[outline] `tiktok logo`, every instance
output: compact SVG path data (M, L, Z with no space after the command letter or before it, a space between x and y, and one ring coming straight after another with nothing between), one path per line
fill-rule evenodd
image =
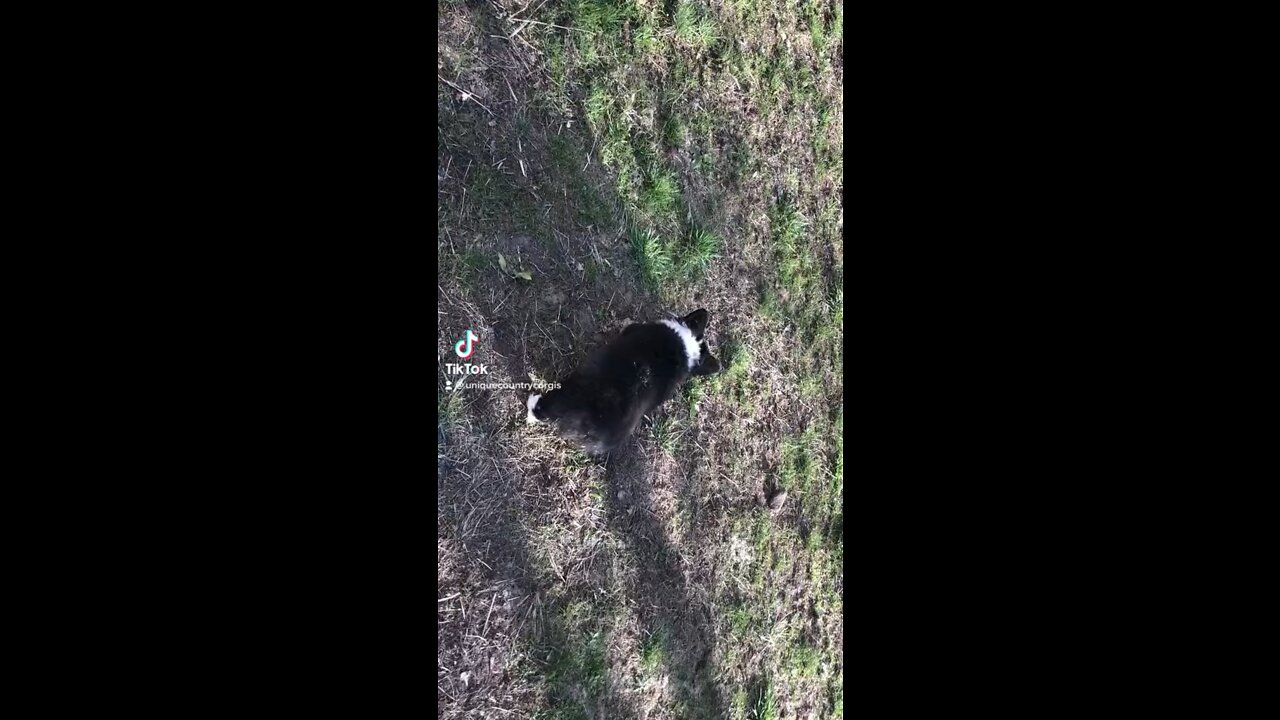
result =
M459 341L455 344L455 351L459 358L465 359L470 357L474 351L473 342L479 338L469 329L468 329L463 340Z
M464 378L455 378L451 376L489 375L487 366L483 364L459 363L445 363L444 369L446 376L446 382L445 389L461 388ZM463 339L455 343L455 352L459 358L466 359L472 356L474 351L474 345L480 337L468 329Z

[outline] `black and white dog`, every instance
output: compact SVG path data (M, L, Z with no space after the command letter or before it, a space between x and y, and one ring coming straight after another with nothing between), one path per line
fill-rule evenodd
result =
M592 354L586 363L560 383L560 388L543 395L533 394L527 400L527 422L550 422L561 434L576 442L589 453L602 455L616 448L631 435L643 417L671 398L690 375L710 375L719 371L720 363L710 352L704 337L709 317L706 309L699 309L682 318L673 318L655 323L630 325L611 343Z

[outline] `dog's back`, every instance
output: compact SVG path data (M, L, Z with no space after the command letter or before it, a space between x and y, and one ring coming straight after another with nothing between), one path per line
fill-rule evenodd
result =
M644 416L671 398L690 374L709 374L718 370L718 361L707 352L703 336L707 315L704 309L684 318L657 323L628 326L618 338L591 356L585 364L561 383L561 388L543 396L533 395L528 399L529 420L552 422L561 433L594 454L603 454L618 446L635 430Z

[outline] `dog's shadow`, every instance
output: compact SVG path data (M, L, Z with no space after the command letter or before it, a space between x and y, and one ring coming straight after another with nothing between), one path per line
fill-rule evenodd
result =
M637 571L630 591L641 630L661 643L677 705L686 709L689 717L726 718L726 705L712 678L710 663L715 642L712 619L705 607L695 602L685 581L681 556L668 540L664 522L654 510L652 461L645 453L637 436L632 436L626 443L603 459L607 488L608 522L633 554Z

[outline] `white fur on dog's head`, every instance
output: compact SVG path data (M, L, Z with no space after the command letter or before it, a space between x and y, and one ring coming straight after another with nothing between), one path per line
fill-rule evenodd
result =
M695 367L698 363L701 352L699 343L693 332L686 326L677 319L664 319L659 322L672 330L681 340L683 344L687 358L689 369Z
M528 424L533 424L540 422L534 414L534 409L542 395L538 394L531 394L527 400L527 410L528 408L527 421Z

